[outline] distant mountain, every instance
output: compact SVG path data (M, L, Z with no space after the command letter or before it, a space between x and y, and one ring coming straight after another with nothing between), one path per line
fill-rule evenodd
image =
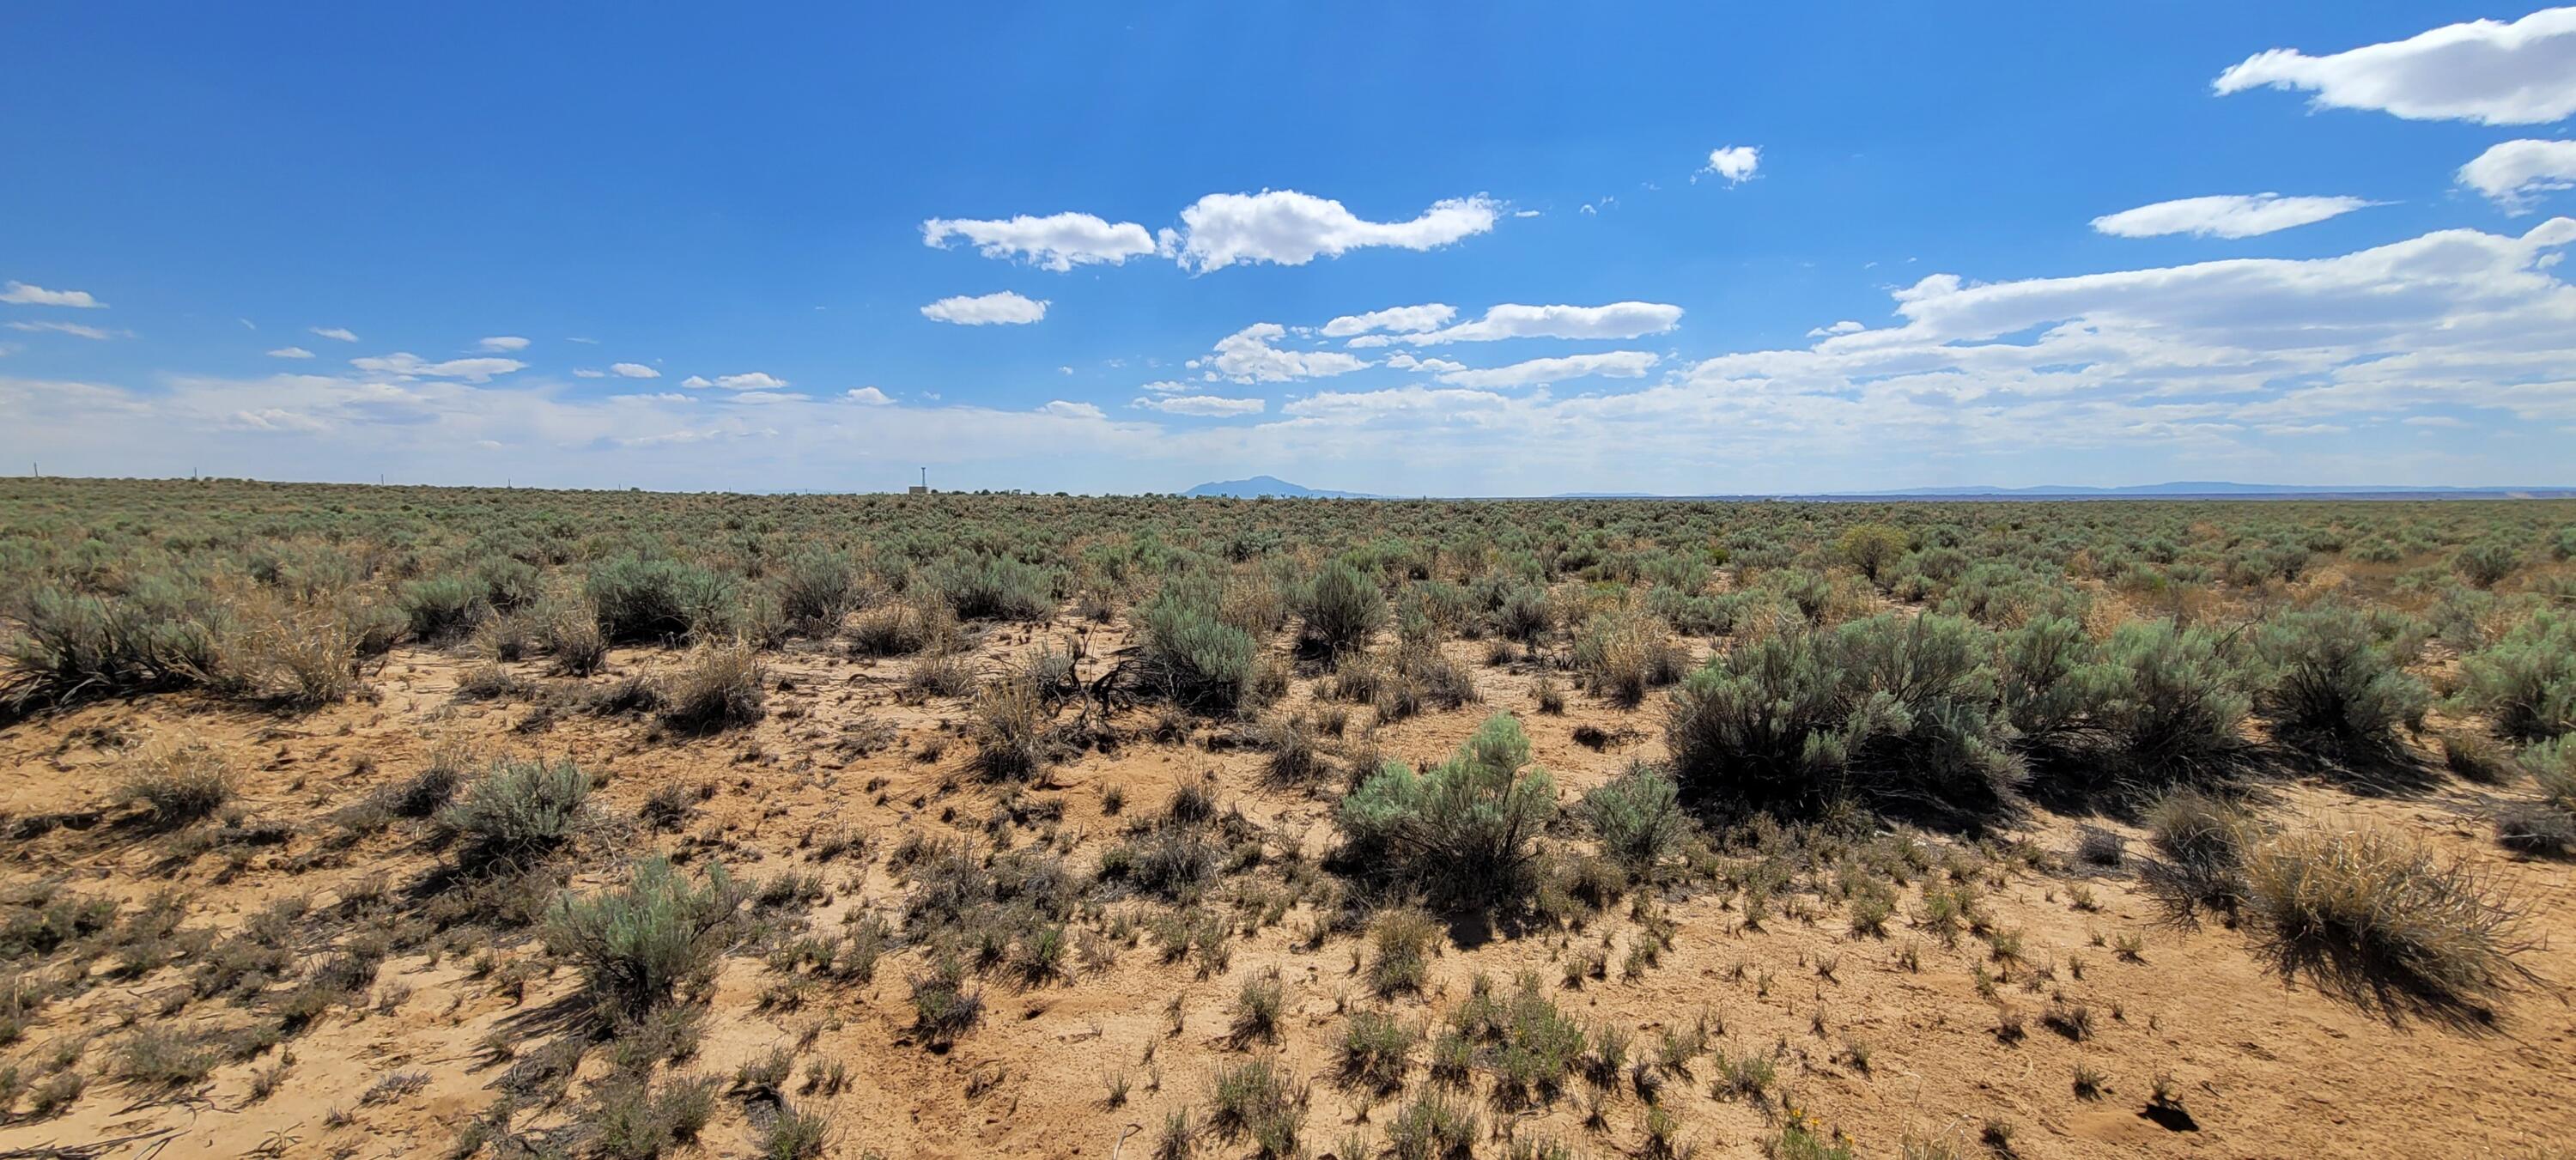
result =
M1314 489L1265 475L1239 480L1204 483L1180 493L1188 497L1213 497L1256 498L1260 497L1374 499L1385 497L1362 493Z

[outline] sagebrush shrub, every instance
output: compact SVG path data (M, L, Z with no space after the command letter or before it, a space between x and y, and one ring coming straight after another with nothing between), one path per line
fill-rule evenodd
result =
M183 687L198 683L216 668L216 633L222 614L210 595L196 585L153 576L116 598L68 592L51 586L37 586L9 611L19 630L6 644L12 674L8 684L0 687L0 720L45 705L62 705L89 698Z
M2420 725L2432 699L2427 687L2404 669L2397 647L2381 640L2367 616L2342 605L2322 604L2274 616L2256 636L2256 649L2266 669L2264 704L2284 735L2317 740L2334 749L2353 750L2388 747L2398 725Z
M1297 594L1296 611L1300 621L1300 645L1308 651L1335 657L1362 647L1387 618L1387 605L1381 590L1349 564L1338 560L1327 563Z
M444 643L462 636L474 629L491 610L480 586L463 577L434 577L407 583L397 595L397 604L406 619L408 632L414 639L427 643Z
M2576 613L2544 608L2515 625L2490 645L2461 658L2461 701L2489 715L2498 734L2519 741L2545 740L2576 731Z
M1243 629L1223 621L1219 614L1221 594L1215 581L1193 574L1172 578L1140 611L1145 631L1144 659L1149 679L1164 697L1191 711L1230 714L1255 705L1255 671L1259 650L1253 638Z
M1994 715L1998 696L1990 634L1968 621L1938 613L1903 619L1891 613L1826 629L1797 628L1743 644L1711 659L1674 693L1666 714L1667 744L1673 755L1675 777L1685 795L1757 806L1815 804L1846 793L1982 809L2010 794L2021 773Z
M2491 588L2513 572L2520 565L2520 551L2511 544L2490 540L2463 547L2452 558L2453 568L2465 579L2478 588Z
M2099 721L2117 750L2138 768L2165 771L2167 776L2190 776L2218 769L2244 749L2240 728L2251 706L2243 664L2219 635L2203 628L2178 628L2171 619L2125 622L2115 631L2104 651L2104 659L2091 676Z
M438 827L453 841L460 866L469 872L525 869L566 843L579 821L590 790L590 780L568 759L560 763L504 758L474 784L462 799L438 812Z
M1688 824L1678 801L1678 786L1661 768L1634 763L1618 777L1588 792L1581 801L1581 812L1601 842L1603 854L1626 871L1632 879L1650 877L1654 869L1681 838Z
M659 640L709 632L726 624L737 599L734 582L705 568L677 560L629 554L594 565L585 580L584 593L598 617L602 632L611 643Z
M1537 838L1558 812L1552 781L1545 770L1531 765L1529 743L1515 718L1496 713L1450 759L1422 774L1392 761L1343 799L1337 820L1359 864L1378 866L1435 886L1461 901L1490 903L1520 897L1533 885Z
M573 960L583 973L585 988L603 1018L637 1018L674 999L679 989L698 986L710 978L744 894L720 864L711 864L702 879L692 882L662 857L638 860L624 885L585 896L560 895L547 913L542 933L548 951Z
M945 600L956 616L962 619L1002 619L1040 621L1050 618L1056 608L1055 577L1046 569L1009 556L988 555L954 556L932 567L923 580Z
M857 606L860 592L855 568L846 554L824 549L808 549L790 558L775 576L780 613L800 631L817 636L828 636L837 630L844 617Z

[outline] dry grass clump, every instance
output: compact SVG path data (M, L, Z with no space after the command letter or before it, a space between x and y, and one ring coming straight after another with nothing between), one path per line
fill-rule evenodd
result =
M730 644L701 646L693 657L666 679L660 691L663 723L676 730L693 733L711 733L758 722L765 713L763 681L766 673L755 648L747 641L737 640Z
M148 824L159 829L176 829L211 816L232 799L237 781L230 762L222 753L199 741L152 744L127 760L125 778L115 796L121 803L141 803Z
M2465 861L2441 859L2425 842L2385 830L2289 832L2259 844L2246 854L2244 916L2259 943L2275 958L2283 974L2308 973L2324 984L2358 997L2446 1009L2488 1003L2528 974L2512 957L2530 944L2519 935L2524 912L2518 903Z
M1052 711L1036 682L1026 674L1015 673L983 686L974 703L968 728L977 747L972 764L987 777L1024 782L1042 773L1050 760Z
M2197 790L2182 790L2168 795L2149 808L2145 819L2159 856L2142 866L2141 879L2148 890L2175 920L2191 923L2204 910L2232 916L2243 900L2245 850L2260 834L2260 825L2241 804Z
M1575 666L1595 693L1625 707L1641 703L1650 690L1679 682L1687 666L1687 659L1671 641L1670 630L1662 619L1633 604L1594 613L1585 623L1574 645Z

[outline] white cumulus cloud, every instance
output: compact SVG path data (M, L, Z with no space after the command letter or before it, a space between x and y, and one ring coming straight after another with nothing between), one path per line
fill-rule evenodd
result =
M2465 120L2494 125L2548 123L2576 114L2576 6L2539 10L2510 23L2482 19L2438 27L2404 40L2369 45L2318 57L2282 47L2261 52L2224 71L2212 85L2222 95L2265 86L2312 92L2317 106L2381 111L2413 120Z
M611 365L609 371L620 377L639 379L652 379L660 377L660 372L654 368L646 365L630 362L619 362Z
M526 349L531 343L530 339L519 336L494 336L480 339L478 345L484 351L498 353L512 353Z
M1049 303L1043 300L1033 300L1013 292L1005 291L981 296L955 296L942 299L921 307L919 312L926 318L960 325L1027 324L1038 322L1045 316Z
M430 378L457 379L474 383L488 383L494 377L523 369L526 364L514 359L491 357L466 358L433 362L408 352L397 352L389 355L352 358L349 364L361 370L407 378Z
M297 346L288 346L271 350L266 353L271 357L290 359L310 359L315 357L314 353L308 349Z
M1106 417L1102 409L1092 403L1061 400L1052 400L1037 409L1044 414L1067 418L1100 420Z
M1759 166L1759 148L1754 146L1728 146L1715 149L1709 153L1706 166L1692 177L1695 183L1700 175L1715 175L1731 185L1740 183L1754 176Z
M1615 351L1535 359L1493 368L1445 370L1437 376L1441 382L1472 388L1507 388L1544 384L1585 377L1635 378L1644 376L1658 361L1658 355L1642 351Z
M103 308L107 305L97 300L89 292L74 290L53 290L17 281L10 281L0 288L0 303L94 309Z
M1319 332L1326 337L1347 337L1377 331L1412 333L1430 330L1449 323L1457 313L1455 308L1446 304L1430 303L1418 305L1395 307L1353 315L1339 316L1326 323Z
M1003 220L930 219L921 223L925 245L944 249L952 238L962 238L975 245L979 253L989 258L1018 258L1060 273L1077 265L1098 263L1123 264L1127 259L1157 253L1156 239L1143 225L1130 222L1112 223L1093 215L1067 212L1038 217L1023 215Z
M1175 239L1178 261L1200 273L1240 263L1267 262L1300 266L1320 257L1338 257L1352 249L1382 246L1424 251L1492 230L1503 206L1484 195L1438 201L1410 221L1373 222L1358 217L1338 201L1288 190L1206 195L1180 213L1184 226Z
M1624 339L1669 331L1676 326L1684 310L1675 305L1630 301L1594 306L1501 304L1490 308L1478 319L1405 339L1410 342L1426 345L1465 341L1490 341L1517 338Z
M357 335L345 328L334 328L312 327L309 332L318 336L345 342L355 342L359 340Z
M2458 184L2473 189L2515 213L2526 212L2538 194L2576 187L2576 141L2527 139L2504 142L2491 147L2457 171Z
M1257 323L1222 339L1215 345L1212 357L1202 360L1216 373L1239 382L1269 382L1331 376L1354 372L1371 365L1367 360L1339 351L1300 351L1281 349L1271 344L1287 335L1286 328L1276 323Z
M2178 234L2235 239L2256 236L2325 220L2375 204L2361 198L2336 196L2285 196L2268 192L2251 195L2215 195L2164 201L2094 218L2091 227L2106 235L2137 238Z
M874 386L864 386L846 391L844 397L853 402L870 406L885 406L892 405L894 401L879 388Z
M1226 417L1260 413L1266 410L1266 400L1259 398L1233 398L1203 395L1144 397L1136 399L1130 406L1172 414L1202 417Z
M1805 333L1807 337L1826 337L1858 332L1867 329L1865 325L1855 320L1842 320L1827 326L1814 328Z

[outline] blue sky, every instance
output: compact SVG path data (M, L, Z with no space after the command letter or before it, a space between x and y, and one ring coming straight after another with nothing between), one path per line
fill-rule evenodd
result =
M2349 484L2576 483L2576 295L2556 263L2576 236L2576 11L2433 4L1982 5L1963 12L1897 4L1729 6L1062 5L911 10L498 7L12 6L0 20L0 159L0 457L55 473L780 490L896 488L925 465L944 486L1149 492L1262 472L1321 486L1405 494L1808 491L1956 484L2122 484L2186 478Z

